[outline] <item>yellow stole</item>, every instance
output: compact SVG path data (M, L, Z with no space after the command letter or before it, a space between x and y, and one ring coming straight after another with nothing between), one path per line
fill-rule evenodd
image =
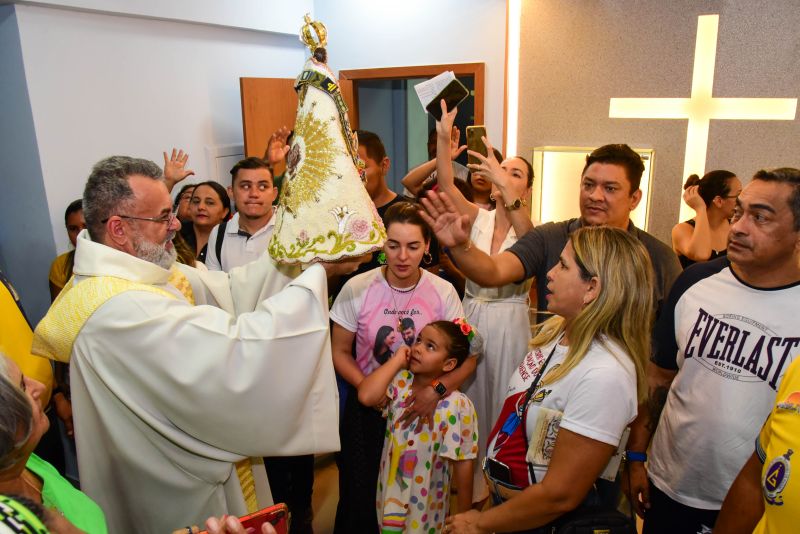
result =
M171 298L177 298L173 293L157 287L111 276L89 277L77 284L71 278L54 302L43 320L37 326L34 332L31 353L65 363L69 362L74 342L84 325L97 309L111 298L124 292L133 290L150 292ZM247 458L235 464L248 512L252 513L258 510L251 460ZM190 283L184 274L173 266L168 282L181 292L191 305L195 304L194 294ZM81 291L74 291L79 286Z

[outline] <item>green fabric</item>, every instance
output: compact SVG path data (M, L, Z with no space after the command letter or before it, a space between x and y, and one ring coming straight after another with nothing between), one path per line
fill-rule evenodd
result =
M90 534L107 534L107 529L104 514L98 505L86 495L72 486L69 481L62 477L52 465L32 453L25 467L42 479L43 483L42 497L44 506L48 508L53 508L62 513L72 524Z

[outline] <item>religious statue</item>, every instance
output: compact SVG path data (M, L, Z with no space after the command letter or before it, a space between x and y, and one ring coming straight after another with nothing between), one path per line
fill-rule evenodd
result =
M286 157L286 173L277 210L275 228L269 247L269 254L280 263L313 263L319 261L334 261L373 252L381 248L386 236L382 222L363 184L363 164L357 154L358 139L349 126L348 109L342 97L337 79L327 65L327 32L325 26L306 15L300 38L312 52L295 84L298 97L298 108L291 145Z

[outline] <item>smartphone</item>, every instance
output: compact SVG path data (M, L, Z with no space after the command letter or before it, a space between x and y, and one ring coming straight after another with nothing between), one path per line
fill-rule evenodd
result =
M511 477L510 468L504 463L489 457L484 457L484 470L491 478L503 483L511 483Z
M289 513L287 505L283 503L280 503L239 518L246 531L252 528L257 533L261 533L261 527L264 523L269 522L274 527L278 534L289 534ZM199 534L207 534L207 531L203 531Z
M482 125L476 125L466 127L467 145L468 150L480 153L485 157L488 157L488 151L481 137L486 137L486 128ZM468 155L468 164L476 164L480 163L479 159L471 155Z
M465 86L457 79L453 79L425 108L437 121L441 121L442 115L441 105L440 101L444 98L447 111L450 112L469 96L469 92Z

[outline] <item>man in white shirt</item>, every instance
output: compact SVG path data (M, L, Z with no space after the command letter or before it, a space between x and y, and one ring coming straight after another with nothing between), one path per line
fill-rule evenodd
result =
M255 260L266 252L274 225L274 212L273 203L277 195L277 190L274 186L272 173L267 162L257 157L248 157L238 162L230 171L232 179L228 192L235 202L237 212L230 221L225 221L213 228L209 236L209 246L205 263L209 270L227 271Z

